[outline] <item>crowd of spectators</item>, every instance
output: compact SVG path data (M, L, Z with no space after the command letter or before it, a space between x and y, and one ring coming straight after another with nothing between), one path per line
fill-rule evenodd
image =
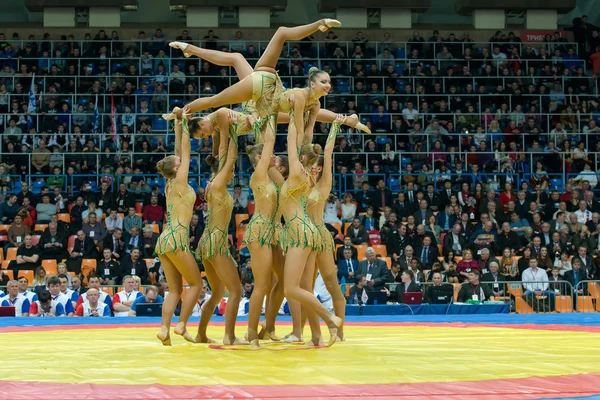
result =
M560 30L540 43L522 43L515 34L498 32L486 43L475 43L467 33L443 37L435 30L427 40L416 31L405 43L395 42L388 32L375 42L359 31L350 42L341 42L333 30L324 39L311 37L286 49L279 68L286 86L303 86L306 68L315 64L332 74L333 90L323 106L334 111L358 115L377 135L366 138L349 129L339 135L335 150L335 186L325 208L325 221L340 247L336 252L340 280L363 282L366 289L387 290L386 282L405 282L404 289L427 281L475 284L481 280L517 281L532 277L530 268L539 267L548 278L555 273L577 286L579 280L596 279L600 207L594 196L600 159L600 104L597 81L600 64L599 31L583 18L574 25L575 43L569 42ZM162 282L160 264L152 260L155 241L162 227L166 208L162 182L147 175L155 173L156 162L172 149L167 127L158 116L174 105L219 92L236 79L231 70L171 53L166 35L159 28L149 37L141 31L136 42L120 41L118 32L101 32L80 42L71 35L54 42L0 37L0 127L2 151L0 170L0 220L6 227L4 281L25 271L34 271L36 278L44 273L44 262L55 260L62 275L89 286L89 277L97 275L100 285L124 285L129 276L138 276L142 285ZM242 179L233 189L235 205L229 231L241 274L251 286L251 263L244 249L238 249L238 233L252 213L252 198ZM252 65L262 49L246 41L241 30L225 43L210 30L202 40L203 47L243 53ZM204 228L207 212L202 183L194 180L197 195L189 245L195 248ZM199 155L192 169L205 171L203 154L210 154L210 140L193 143ZM38 309L49 307L56 296L48 285L51 301L38 290ZM315 127L317 141L325 139L329 127L321 123ZM244 161L238 167L243 175L252 172ZM185 29L177 39L194 42ZM401 294L389 292L389 299L401 301ZM32 81L35 113L30 113ZM279 140L276 151L284 150L284 140ZM492 290L493 297L502 297L502 290ZM111 306L109 312L130 312ZM377 256L389 258L389 268ZM362 252L369 244L378 250ZM540 292L533 286L526 291Z

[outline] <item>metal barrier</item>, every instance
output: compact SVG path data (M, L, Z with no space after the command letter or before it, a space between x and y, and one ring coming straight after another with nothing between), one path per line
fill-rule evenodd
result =
M576 305L577 312L600 312L600 280L582 280L576 285L574 293L574 302Z

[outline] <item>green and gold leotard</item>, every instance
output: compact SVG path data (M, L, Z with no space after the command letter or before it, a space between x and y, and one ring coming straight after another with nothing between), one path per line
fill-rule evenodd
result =
M318 239L317 229L309 217L307 210L307 198L310 190L308 177L298 186L294 188L289 188L289 181L285 182L281 189L281 202L293 202L297 205L292 212L283 207L283 215L286 222L283 228L283 236L281 240L283 252L287 253L290 248L294 247L309 248L314 250L318 250L317 237Z
M223 255L230 257L228 234L228 228L234 204L233 197L228 193L222 198L217 197L210 189L206 194L209 207L206 228L199 242L196 252L197 258L201 260L214 258L218 255Z
M267 183L256 183L253 174L250 180L250 186L253 191L257 207L246 229L242 243L247 246L252 243L258 242L261 247L266 245L270 246L273 243L275 234L274 221L277 214L279 203L279 188L275 182L270 179Z
M332 235L327 229L323 221L323 216L325 205L327 198L321 197L319 189L314 188L308 196L307 211L317 230L317 245L315 250L319 253L325 252L329 252L333 253L335 246Z
M171 179L167 183L165 188L166 200L168 210L166 223L163 231L157 240L155 249L157 254L162 255L166 253L175 252L179 250L189 251L189 229L190 223L193 213L193 208L196 198L196 194L192 187L187 184L178 183Z

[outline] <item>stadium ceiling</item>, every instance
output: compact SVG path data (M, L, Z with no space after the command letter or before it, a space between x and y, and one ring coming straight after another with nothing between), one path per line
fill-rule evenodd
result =
M529 9L548 10L555 10L560 14L566 14L573 10L576 6L577 0L504 0L500 2L489 2L478 0L456 0L456 10L458 14L465 15L471 14L475 9L502 9L508 12L522 12Z
M338 9L343 8L353 8L376 9L409 9L413 12L419 13L427 11L431 5L431 0L404 0L400 2L394 2L387 0L318 0L318 11L322 13L329 13L334 12Z
M25 5L29 12L43 12L44 8L65 7L85 8L96 7L118 7L130 10L137 9L138 4L138 0L25 0Z

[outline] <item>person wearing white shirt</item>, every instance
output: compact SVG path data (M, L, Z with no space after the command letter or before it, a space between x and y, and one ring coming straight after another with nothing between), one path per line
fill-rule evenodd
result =
M523 297L527 299L529 304L534 296L546 296L549 304L551 312L555 310L555 303L556 293L549 289L549 281L548 276L545 270L538 268L538 263L537 259L533 258L529 262L529 267L522 273L522 279L525 290Z
M414 109L412 101L409 101L406 103L407 107L402 110L403 117L405 121L408 125L410 127L412 127L414 122L418 120L419 114L418 110Z
M27 298L19 293L18 288L18 283L16 280L12 280L7 283L7 292L8 294L1 299L0 305L4 307L9 306L15 307L15 316L19 317L22 316L29 316L30 308L31 304Z
M75 316L88 317L110 317L110 309L108 305L104 303L99 301L99 290L92 288L87 291L87 297L86 301L79 305L75 313Z
M591 211L587 210L587 203L584 199L579 202L579 208L576 212L575 210L575 214L577 217L577 221L580 223L585 224L592 219L593 216Z
M123 229L123 219L119 214L118 216L117 210L111 210L109 216L106 220L105 218L105 223L107 232L111 233L113 232L115 228L117 228L121 230Z
M65 314L67 316L73 316L75 310L71 299L61 292L60 287L60 280L57 276L53 276L48 279L47 286L53 300L61 303L64 308Z
M118 293L113 297L112 306L114 310L114 317L124 317L128 316L131 306L135 300L139 297L143 296L142 293L135 290L136 282L131 275L126 275L123 279L124 290Z
M192 316L200 316L203 308L207 301L211 298L211 294L207 293L209 292L208 287L206 280L203 280L203 287L200 294L199 298L192 312ZM166 298L168 294L168 292L166 292L164 297Z
M89 288L87 292L80 295L76 305L76 309L87 300L87 294L89 291L89 289L97 289L99 297L99 302L107 304L109 306L109 310L112 305L112 301L110 296L105 292L101 290L100 276L92 274L88 276L88 286Z
M38 295L35 293L27 290L29 284L28 279L24 276L22 276L18 278L18 287L19 295L23 296L29 300L29 301L31 305L34 301L38 300ZM0 298L5 296L3 292L0 291Z

